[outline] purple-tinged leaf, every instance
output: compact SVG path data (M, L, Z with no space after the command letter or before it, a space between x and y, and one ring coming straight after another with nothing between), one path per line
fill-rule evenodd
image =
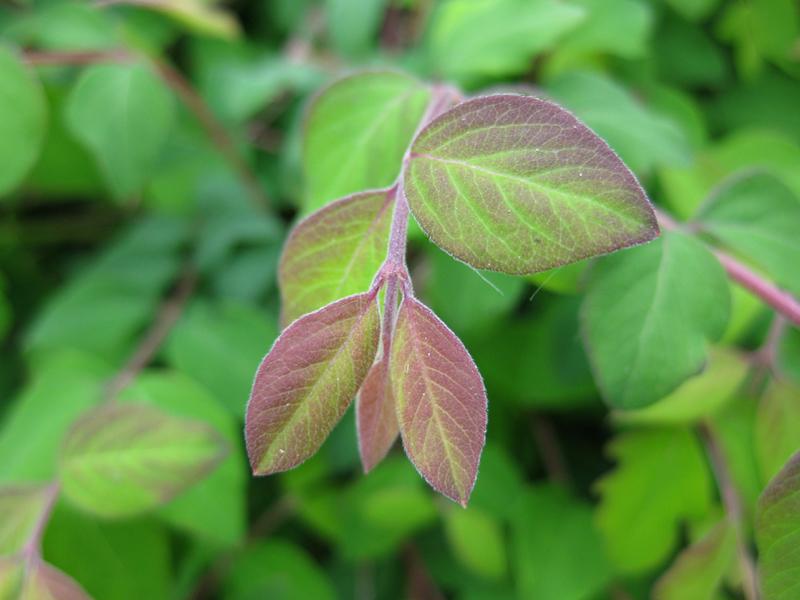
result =
M299 317L341 298L366 291L386 255L392 212L390 208L395 193L388 190L378 190L348 196L322 208L297 224L288 238L280 261L278 277L282 301L282 324L287 325Z
M0 598L7 599L30 600L91 600L90 596L70 577L58 569L43 561L37 556L26 558L16 556L0 558Z
M771 481L759 499L757 511L755 532L759 555L759 576L763 600L796 600L800 591L800 580L797 575L800 570L800 482L800 450L789 459L782 469Z
M227 444L217 431L201 421L175 417L149 405L134 403L111 403L91 410L78 419L66 437L61 449L60 472L64 495L77 506L95 514L108 517L128 516L148 510L165 503L203 478L215 468L227 453Z
M51 495L50 487L46 485L27 485L23 486L9 486L0 488L0 541L0 556L14 554L22 550L25 545L34 534L42 517L47 511Z
M475 267L516 274L534 273L648 241L659 235L654 211L635 177L603 140L563 108L541 99L514 95L495 95L467 101L435 119L415 138L403 180L412 214L435 243L459 259Z
M254 474L264 475L287 470L297 466L315 453L351 403L374 361L380 336L380 321L376 293L371 292L348 297L328 305L293 322L278 338L258 369L247 409L246 428L247 449Z
M392 343L390 375L400 429L405 449L414 464L426 480L438 491L465 506L475 483L478 465L485 438L487 418L487 399L481 376L463 344L431 310L414 298L406 296L401 304Z
M356 405L356 414L360 457L365 473L371 471L386 455L397 438L399 431L394 400L389 377L388 360L381 358L371 368L358 394Z

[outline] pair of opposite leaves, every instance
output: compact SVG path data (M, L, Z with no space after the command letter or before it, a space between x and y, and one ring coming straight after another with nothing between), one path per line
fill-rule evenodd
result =
M395 192L401 188L417 221L433 242L456 258L474 267L514 274L534 273L648 241L659 235L655 215L639 183L608 145L568 112L547 101L531 97L504 94L470 99L447 111L422 128L411 143L398 187L350 195L321 209L297 225L285 246L281 266L285 321L292 320L259 367L247 411L246 435L249 458L255 474L269 474L294 468L316 452L356 395L359 448L367 471L384 457L399 433L410 459L431 486L464 506L473 488L485 436L487 401L482 379L463 344L430 310L406 292L390 332L382 331L376 285L363 293L365 279L352 276L361 269L374 275L385 257ZM317 310L320 292L335 301ZM330 87L321 99L348 82L344 80ZM391 337L378 353L381 335ZM331 288L329 278L333 269L337 283Z

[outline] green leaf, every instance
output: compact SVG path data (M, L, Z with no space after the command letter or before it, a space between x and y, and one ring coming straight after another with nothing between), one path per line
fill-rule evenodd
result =
M621 422L636 424L671 425L692 424L718 412L732 397L742 384L748 372L749 364L742 356L733 351L724 348L712 349L708 363L701 373L688 379L670 394L656 403L641 409L628 411L617 411L614 416Z
M800 448L800 388L789 381L774 380L759 402L755 425L756 431L756 446L758 459L762 474L762 481L769 481L780 469L788 458Z
M800 229L800 197L775 177L765 173L756 173L737 178L720 189L701 207L696 218L703 231L707 232L717 240L762 268L779 284L800 295L800 246L797 239L797 233Z
M172 125L174 109L172 97L158 78L147 66L141 64L119 65L96 65L84 71L71 93L67 106L67 123L74 136L92 152L105 177L114 197L122 201L138 193L153 174L162 148Z
M632 174L605 143L568 112L548 102L530 97L511 95L495 95L466 101L433 121L415 139L404 175L404 190L415 218L436 245L473 267L515 274L529 274L651 240L658 234L655 215L641 187Z
M52 489L48 486L24 485L26 486L6 486L0 487L0 512L3 516L3 520L0 524L0 556L11 555L20 552L29 540L47 507L52 495Z
M711 600L715 598L724 578L735 559L736 543L736 534L732 526L726 519L715 525L705 536L681 552L670 567L657 581L653 591L653 600Z
M616 408L631 409L649 405L671 393L688 378L701 370L706 359L706 344L721 337L727 323L730 303L728 281L720 264L703 244L684 234L669 232L650 245L620 253L598 262L594 269L582 313L583 328L594 372L606 400Z
M66 574L45 562L38 559L29 559L27 562L20 558L13 559L0 559L0 597L5 599L30 600L91 600L82 587Z
M350 57L355 57L364 54L376 45L376 38L384 19L389 0L326 0L326 8L328 29L335 47L341 54Z
M80 508L101 516L112 517L127 516L148 510L165 503L204 477L218 465L226 451L225 444L216 430L199 421L173 417L146 404L113 403L101 406L86 413L75 423L63 442L60 459L60 474L65 496Z
M795 382L795 384L800 385L800 329L796 328L787 328L779 342L777 359L780 371Z
M388 186L397 178L405 152L419 124L430 98L430 90L414 78L395 72L364 72L339 80L321 92L309 109L304 137L303 162L307 191L304 207L307 213L315 210L332 200L356 192Z
M597 524L604 537L609 556L620 571L631 574L645 572L661 564L669 555L678 540L678 526L686 519L703 517L711 507L712 481L702 448L694 435L685 429L650 429L620 433L608 446L608 454L618 462L616 469L598 481L596 487L602 497L596 514Z
M487 397L481 377L465 346L430 309L411 296L404 296L397 318L391 350L389 372L403 444L409 457L431 487L465 507L475 482L480 456L485 440L487 414Z
M591 510L588 505L575 499L561 489L550 486L525 490L516 505L513 521L513 548L517 577L518 597L542 600L583 600L596 597L609 582L612 575L612 570L605 555L601 538L593 523Z
M247 410L245 433L250 464L255 474L264 475L287 470L300 464L315 453L349 406L374 360L380 335L380 322L376 291L345 298L296 320L283 332L258 368Z
M719 4L720 0L666 0L668 4L685 18L693 21L702 20L709 16Z
M352 195L325 206L296 225L284 246L279 268L278 277L282 301L282 322L287 325L301 316L347 296L366 291L386 256L395 194L391 189Z
M797 573L800 568L800 556L797 551L800 546L800 452L796 452L771 481L759 499L756 520L755 535L759 552L759 574L761 590L764 600L791 600L796 597L800 581L797 577Z
M464 566L483 578L492 579L501 579L507 571L507 560L504 536L499 522L489 515L474 507L464 510L456 508L447 511L444 518L445 532L449 543L455 556Z
M226 576L224 584L224 600L251 600L257 598L271 598L283 600L333 600L336 596L334 589L324 572L300 547L280 539L274 539L267 542L262 542L246 551L235 563L230 573Z
M245 462L241 438L240 411L235 419L203 388L181 373L160 371L143 373L122 395L121 400L146 402L172 415L202 421L221 434L230 450L225 458L213 472L159 509L158 513L168 522L200 537L219 544L232 545L240 541L244 536L246 527L246 473L242 466Z
M20 183L31 168L38 157L46 131L46 103L40 85L12 51L0 44L0 79L3 83L3 90L0 96L0 181L0 198L10 192Z
M24 562L19 558L12 558L0 557L0 598L4 598L15 599L19 597L24 577Z
M572 0L571 4L583 9L586 16L575 29L567 33L556 49L556 60L563 54L569 55L585 53L604 52L627 58L634 58L642 56L647 52L647 46L653 23L653 12L651 7L644 3L636 0Z
M429 53L434 67L438 74L467 83L483 77L501 77L525 71L534 56L551 46L567 32L573 29L584 18L584 10L574 4L552 0L529 2L522 0L452 0L439 5L437 12L432 17L428 38Z
M197 33L210 35L229 40L236 38L240 32L240 27L234 16L225 10L216 6L216 0L156 0L141 5L147 8L158 11L168 15Z

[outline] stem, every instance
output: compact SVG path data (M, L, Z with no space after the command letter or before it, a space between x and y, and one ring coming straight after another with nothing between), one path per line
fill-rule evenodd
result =
M60 491L60 482L54 481L48 487L46 500L43 509L36 522L34 528L21 553L24 558L29 561L41 556L41 545L45 529L51 515Z
M743 579L743 592L746 600L759 600L755 563L747 545L744 529L743 503L734 483L721 445L713 429L707 423L701 423L698 429L707 451L715 475L727 518L734 528L736 538L737 552Z
M130 62L133 58L129 52L123 49L112 49L110 50L80 51L65 51L53 52L25 51L23 55L23 60L27 65L34 66L82 66L107 62Z
M712 249L730 278L759 298L796 326L800 327L800 303L792 295L769 282L732 256L719 249ZM681 227L674 219L662 211L656 208L656 215L661 226L669 230L675 230Z
M572 482L567 464L560 445L556 431L551 420L542 415L534 415L532 419L532 434L550 482L558 484L569 490L572 486Z

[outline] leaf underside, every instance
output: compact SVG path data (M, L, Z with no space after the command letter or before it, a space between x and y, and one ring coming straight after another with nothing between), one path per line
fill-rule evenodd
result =
M423 229L437 245L473 267L518 274L530 274L651 240L659 234L654 212L637 180L606 143L568 112L542 99L512 95L495 95L470 100L445 113L421 131L413 143L404 182L411 211Z
M482 379L474 363L462 343L436 316L433 312L413 297L406 296L400 307L393 339L390 363L390 375L400 429L404 446L411 460L426 480L439 492L465 506L475 482L480 455L484 444L487 419L487 401Z
M328 305L293 322L280 336L259 367L248 404L245 430L248 453L253 471L256 475L264 475L292 469L315 453L348 407L362 383L376 355L380 333L380 322L376 293L364 293L346 298Z
M29 485L0 488L0 532L0 556L13 554L21 550L30 537L34 530L37 522L45 509L47 501L47 486Z
M399 429L389 375L387 359L381 358L371 368L358 394L356 404L359 451L364 471L369 472L385 457L399 434Z

